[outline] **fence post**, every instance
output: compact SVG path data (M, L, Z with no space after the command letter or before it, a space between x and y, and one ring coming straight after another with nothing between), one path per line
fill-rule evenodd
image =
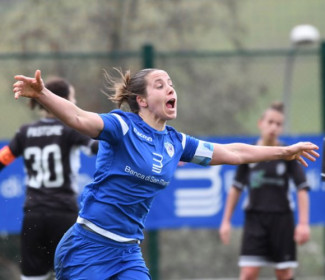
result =
M322 133L325 133L325 41L323 41L322 43L321 41L320 56L320 70L321 90L321 113L322 121L321 119L322 129ZM323 227L323 261L325 264L325 227ZM323 157L321 160L325 160Z
M142 54L143 68L153 68L154 66L154 58L155 60L154 53L154 47L152 45L148 44L146 45L144 45L142 49Z
M148 245L149 265L150 273L152 277L152 280L159 280L159 231L157 230L152 230L148 231ZM142 54L143 68L154 68L154 48L152 45L148 44L149 45L144 45L142 49Z

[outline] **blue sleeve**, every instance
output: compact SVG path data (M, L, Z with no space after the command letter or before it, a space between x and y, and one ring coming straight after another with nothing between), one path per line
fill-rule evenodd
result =
M180 160L186 162L191 162L195 154L195 152L199 144L199 140L195 138L188 135L182 134L183 139L184 147L183 153Z
M213 154L214 147L212 143L196 139L196 138L192 137L185 135L183 135L183 142L184 140L184 136L186 136L185 141L185 145L183 154L181 158L181 160L186 162L190 162L204 166L206 166L210 164Z
M110 143L111 144L115 144L119 142L123 136L124 135L126 134L128 130L128 126L124 118L120 115L116 113L106 113L102 114L98 114L102 119L104 123L104 127L102 131L96 139L101 140L103 140Z

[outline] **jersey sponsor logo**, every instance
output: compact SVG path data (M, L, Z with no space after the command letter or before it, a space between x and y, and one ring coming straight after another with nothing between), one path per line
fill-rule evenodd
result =
M171 143L167 142L165 142L164 145L166 150L168 154L171 158L174 156L175 150L174 152L174 147Z
M134 127L134 129L133 129L136 134L141 138L146 140L146 141L150 142L154 141L152 139L152 137L145 135L144 134L140 132Z
M157 153L153 153L154 156L153 159L154 162L152 167L152 171L159 174L161 173L163 165L162 160L163 162L163 156Z
M29 127L27 130L27 137L34 137L51 136L58 136L62 135L63 127L64 126L58 125L54 126L47 126L33 127Z
M264 185L268 184L277 186L282 187L280 186L285 186L285 180L282 178L269 178L265 177L265 171L263 170L258 170L260 171L255 171L251 173L250 182L252 183L250 184L251 188L258 188Z
M161 185L165 187L169 184L169 181L165 181L164 179L159 179L154 176L148 175L146 175L142 173L135 171L129 166L125 166L125 172L126 172L131 175L136 177L147 182L149 182Z

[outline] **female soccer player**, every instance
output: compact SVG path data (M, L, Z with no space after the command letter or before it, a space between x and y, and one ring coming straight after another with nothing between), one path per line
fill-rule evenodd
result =
M293 280L293 268L297 267L295 242L302 244L308 241L310 233L309 222L309 201L308 192L309 188L304 171L297 161L286 161L280 159L273 161L263 162L256 164L245 164L238 166L233 185L229 192L225 208L224 216L220 228L220 237L225 244L229 243L231 226L230 220L242 190L247 186L249 190L248 202L245 207L245 222L239 264L241 268L240 279L245 280L258 279L260 268L264 266L274 267L277 280ZM284 120L283 104L275 102L266 109L259 121L260 137L256 144L263 146L283 146L279 138L283 128ZM299 214L296 228L289 194L289 182L291 178L296 186Z
M77 193L78 189L77 180L79 165L79 153L81 148L89 155L97 154L98 142L87 136L81 134L65 125L52 114L37 103L35 99L30 99L31 110L39 107L42 118L34 123L23 125L18 131L7 146L3 147L0 151L0 170L8 165L18 157L22 155L27 176L23 223L21 233L21 267L23 280L34 279L42 280L47 279L53 268L55 249L62 236L75 222L78 215ZM46 82L45 86L57 96L73 103L76 101L74 88L65 79L54 77Z
M94 181L86 186L82 195L81 208L77 222L63 237L56 251L55 264L58 279L127 279L148 280L150 276L141 254L139 244L143 238L144 223L154 197L169 184L179 161L192 162L203 165L230 164L238 164L278 159L297 160L307 166L303 157L313 160L320 155L316 152L317 146L309 142L299 143L286 147L270 147L249 145L238 143L224 145L202 141L179 132L165 123L169 120L175 119L177 114L177 96L172 81L167 72L157 69L143 69L131 77L129 70L117 81L106 75L109 87L114 88L114 93L109 98L120 107L127 104L131 112L116 110L109 113L99 114L82 110L74 104L53 94L45 87L41 78L41 72L37 70L34 77L15 76L16 82L13 86L15 98L24 97L34 98L70 127L99 140L99 146Z

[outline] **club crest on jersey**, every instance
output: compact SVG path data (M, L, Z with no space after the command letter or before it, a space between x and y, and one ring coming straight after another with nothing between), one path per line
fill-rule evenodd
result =
M276 171L277 175L283 175L286 171L286 166L283 162L279 162L281 163L278 163L276 167Z
M174 147L171 143L167 142L165 142L164 145L167 152L170 157L174 157L173 156L175 152L174 149Z
M252 169L259 163L250 163L248 164L251 169Z

